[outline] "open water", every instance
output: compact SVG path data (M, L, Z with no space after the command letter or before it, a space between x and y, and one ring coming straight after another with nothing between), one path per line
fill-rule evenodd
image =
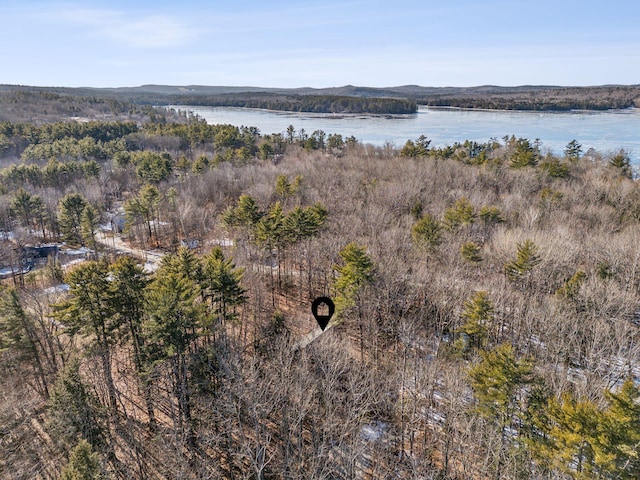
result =
M432 146L443 146L467 140L486 142L493 138L500 140L507 135L542 141L542 150L560 154L571 140L577 140L586 152L592 148L605 155L625 149L634 164L640 165L640 109L612 110L600 112L583 111L553 112L494 111L420 107L417 114L388 116L380 115L343 115L284 112L265 110L227 107L172 107L178 109L192 111L211 124L226 124L255 127L263 134L284 133L289 125L293 125L298 133L303 128L308 135L317 129L329 134L340 134L344 137L354 136L361 142L379 146L390 143L400 148L409 139L414 140L423 135L432 140Z

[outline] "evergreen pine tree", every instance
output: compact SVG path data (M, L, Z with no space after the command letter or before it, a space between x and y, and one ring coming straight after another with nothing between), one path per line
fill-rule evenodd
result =
M87 204L82 213L81 218L81 233L84 244L94 251L95 256L97 257L98 251L98 243L96 237L96 233L99 223L99 217L97 209L94 206Z
M473 298L465 302L462 317L466 322L458 329L458 333L466 335L468 339L468 348L475 350L485 347L488 335L488 328L491 324L493 320L493 306L486 291L480 291L475 294Z
M197 331L204 321L202 305L200 300L200 284L175 267L185 263L172 255L164 258L160 267L146 290L146 309L147 315L145 327L148 336L150 361L159 362L167 361L171 367L175 396L178 403L179 414L177 420L179 429L186 425L188 439L193 441L189 376L189 363L188 352L192 343L197 337Z
M126 231L130 230L134 226L145 225L147 236L150 242L153 238L158 239L157 230L156 226L159 213L158 207L162 199L160 192L155 185L148 184L141 188L137 196L129 198L124 205L126 221Z
M333 268L339 274L334 283L335 297L336 315L343 315L351 308L356 306L358 294L362 288L373 280L374 265L367 253L365 247L352 243L348 243L339 253L342 260L342 265L338 265Z
M254 239L258 246L265 250L269 257L270 261L270 267L269 269L271 281L272 304L276 306L276 283L273 276L273 267L275 262L277 265L277 283L278 291L281 287L281 266L285 248L290 238L285 227L285 217L280 202L276 202L269 210L255 225L254 232Z
M512 280L519 280L531 272L531 270L541 262L541 258L538 254L538 250L536 246L531 240L528 239L523 242L517 244L517 251L515 259L505 264L505 271L508 277Z
M90 344L101 359L102 368L107 387L111 408L116 409L116 391L111 368L111 349L117 338L117 331L121 327L115 314L117 306L112 300L108 266L105 262L90 261L77 266L67 274L65 279L69 287L70 297L66 300L54 305L54 317L68 327L70 334L78 333L90 339Z
M609 404L603 414L599 425L597 438L594 443L595 461L603 475L623 480L640 479L640 388L635 385L632 379L627 379L616 394L610 390L604 391Z
M3 289L0 285L0 355L3 351L10 350L18 354L17 359L29 362L34 366L37 388L46 398L49 394L47 376L44 361L47 356L42 354L44 349L35 323L31 315L23 307L17 292L14 288Z
M110 297L116 317L116 324L121 325L118 338L122 342L131 344L135 369L141 382L151 429L154 430L156 426L153 404L151 396L150 363L147 353L147 346L145 340L144 326L145 304L145 290L149 282L148 274L130 257L124 255L108 268L111 276L110 287Z
M462 244L460 249L460 253L463 259L467 262L473 264L477 264L482 261L481 248L477 243L473 242L466 242Z
M284 221L285 235L290 239L292 243L296 243L305 238L309 238L318 234L327 217L327 213L326 209L323 205L319 203L309 207L304 207L297 206L284 217Z
M412 236L413 240L416 245L429 251L435 250L442 242L442 223L426 212L412 227Z
M631 161L627 153L623 150L622 150L610 158L609 163L610 166L613 167L619 171L620 175L627 178L632 178L633 174L633 170L631 165Z
M500 446L496 454L497 458L495 470L496 478L499 478L504 460L509 448L510 430L520 427L520 418L524 416L526 409L525 399L527 386L534 382L533 371L533 366L529 361L516 359L513 347L509 344L503 344L490 351L480 351L481 361L469 369L471 383L477 402L476 409L480 415L490 421L497 430L500 437Z
M531 144L530 140L522 138L520 138L514 141L515 149L511 156L510 163L511 167L517 169L530 166L534 167L538 164L539 150L535 145Z
M201 283L203 274L202 269L203 267L201 259L190 249L186 247L179 247L175 254L163 257L161 262L164 273L170 271L191 280L198 285Z
M513 348L510 344L503 344L491 351L479 351L482 361L469 369L471 384L478 402L477 407L478 412L484 417L492 420L499 426L501 431L511 423L519 406L519 399L520 389L531 382L533 369L531 363L525 360L516 360ZM481 309L486 312L486 306Z
M577 400L571 394L565 393L560 401L553 398L549 400L548 412L551 426L548 433L550 440L550 446L546 452L551 464L561 471L568 474L577 479L592 479L596 471L594 444L597 438L598 425L602 418L602 413L593 402L586 400Z
M281 248L286 243L287 237L284 226L284 214L280 202L276 202L269 210L256 224L254 230L256 243L268 251Z
M104 424L104 418L97 399L85 385L79 371L79 363L77 359L72 359L59 374L53 387L50 398L47 403L48 410L45 425L48 432L58 448L62 450L68 450L76 443L78 438L84 439L95 449L100 450L104 448L106 444Z
M71 452L68 462L62 470L60 480L108 480L109 476L105 473L101 463L100 456L92 450L91 445L86 440L81 439Z
M561 287L556 291L556 296L569 300L574 300L578 294L581 286L586 279L586 272L579 270Z
M10 212L19 219L22 226L33 232L40 228L43 237L45 236L44 223L44 204L41 197L37 195L32 195L21 187L16 193L10 205Z
M573 139L567 145L564 150L565 157L571 161L577 161L580 157L582 153L582 146L577 140Z
M58 220L64 240L73 244L82 244L81 226L82 220L82 214L87 204L86 200L79 194L73 193L64 196L59 202L58 215Z
M500 209L496 207L490 206L482 206L478 214L479 217L486 226L493 224L503 223L505 220L503 215Z
M244 269L236 268L232 260L225 258L221 248L217 247L212 250L204 259L203 278L203 286L205 295L209 300L213 308L213 313L218 316L222 322L232 319L235 313L235 308L246 301L245 291L240 284L244 273Z
M292 185L289 181L286 175L277 175L276 182L275 191L278 196L283 200L291 196L295 193Z
M444 215L443 224L450 230L454 230L461 226L470 224L474 222L475 218L474 208L470 201L465 197L464 197L457 200L454 205L446 210Z
M236 210L236 217L240 225L247 227L252 227L260 218L264 214L259 209L257 204L251 196L244 194L238 198Z

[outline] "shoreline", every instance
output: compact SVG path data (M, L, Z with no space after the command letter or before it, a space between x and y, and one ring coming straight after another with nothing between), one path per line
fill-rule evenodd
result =
M559 114L577 114L620 113L635 113L635 111L640 111L640 108L636 107L601 109L581 109L559 110L541 110L519 109L501 109L479 108L468 107L446 106L436 106L424 104L418 104L418 112L420 109L445 111L449 110L453 111L472 112L489 112L510 113Z

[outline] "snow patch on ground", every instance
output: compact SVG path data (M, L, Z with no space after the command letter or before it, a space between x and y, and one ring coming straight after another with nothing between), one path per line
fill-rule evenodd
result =
M361 429L360 434L361 438L365 440L370 442L374 442L378 441L382 439L389 429L389 425L387 423L378 420L363 426Z
M60 284L58 285L52 286L45 289L44 288L44 293L50 294L63 293L68 292L69 290L69 285L67 284Z
M234 241L230 239L226 238L223 238L219 239L214 239L207 241L207 244L211 245L215 245L223 247L230 247L234 246Z
M155 262L151 261L147 261L144 265L144 270L148 273L153 273L157 271L159 265L157 261Z
M0 278L3 278L8 277L15 274L15 275L24 274L28 273L30 269L28 267L24 267L20 270L10 268L6 268L0 269Z
M70 261L63 264L62 265L63 268L67 268L74 265L84 262L86 260L83 258L79 258Z
M79 247L81 248L73 249L64 249L59 252L61 253L72 256L81 255L87 255L92 252L92 250L86 247Z

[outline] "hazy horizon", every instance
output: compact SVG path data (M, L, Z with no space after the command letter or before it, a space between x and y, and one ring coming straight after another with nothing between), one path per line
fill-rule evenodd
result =
M311 89L316 90L337 89L350 87L359 88L388 89L393 89L409 87L424 88L439 88L443 89L452 88L466 88L470 89L477 88L493 87L500 88L536 88L540 87L563 88L582 88L613 87L632 87L639 86L640 82L622 84L618 83L583 85L555 84L522 84L514 85L492 84L483 84L463 86L459 85L443 85L439 86L414 84L391 85L375 86L360 84L350 84L315 86L303 85L287 87L279 86L248 85L232 84L165 84L164 83L149 83L133 85L118 85L103 87L92 85L80 85L76 86L62 85L0 83L0 86L21 87L48 88L93 89L130 89L150 87L191 88L218 88L241 89L288 90L300 90Z

